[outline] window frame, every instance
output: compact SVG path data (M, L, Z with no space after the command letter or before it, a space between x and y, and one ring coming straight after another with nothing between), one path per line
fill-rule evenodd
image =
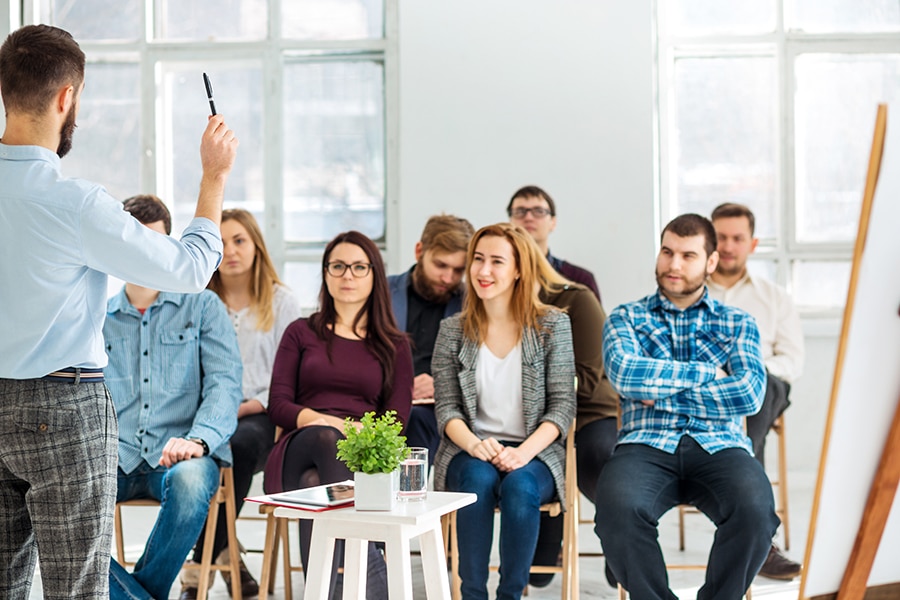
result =
M796 164L794 148L795 132L795 60L805 54L900 54L900 36L896 33L809 33L785 29L785 0L775 0L776 21L774 32L761 34L727 34L680 36L668 33L666 26L666 1L654 0L656 95L654 139L657 168L657 235L667 222L676 216L674 135L676 103L674 96L675 60L687 57L773 56L777 64L775 109L777 117L776 180L776 239L761 239L753 258L775 262L776 282L790 292L793 286L793 266L800 261L830 261L851 262L853 254L854 241L801 242L797 238ZM828 308L799 306L802 318L837 319L843 312L843 305ZM872 122L873 128L875 113L873 105ZM860 200L864 190L860 187Z
M399 180L399 0L383 0L383 37L378 39L332 40L306 40L280 38L280 19L282 0L268 0L267 34L265 39L253 41L155 41L153 26L157 0L143 0L142 23L143 36L135 41L107 41L77 40L90 63L123 62L127 55L136 56L140 71L141 192L165 195L165 189L173 184L165 153L165 116L161 100L162 86L157 87L157 71L162 63L203 62L214 64L258 62L261 66L264 89L262 111L263 156L262 160L264 213L260 223L270 255L280 275L284 275L287 263L319 263L326 242L302 242L285 240L283 227L284 195L282 160L284 156L283 105L283 78L285 65L292 62L319 62L335 60L373 60L382 64L384 73L385 175L384 205L385 237L374 240L386 257L399 246ZM22 0L22 19L26 23L41 23L41 0Z

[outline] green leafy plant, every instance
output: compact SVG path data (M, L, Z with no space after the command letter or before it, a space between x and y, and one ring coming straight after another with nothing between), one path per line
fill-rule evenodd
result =
M350 418L345 419L344 426L345 439L337 442L337 458L345 462L350 471L370 474L381 473L390 473L397 469L400 463L408 455L409 450L406 446L406 437L401 435L402 423L396 420L396 411L389 411L376 419L374 412L367 412L360 421L362 427L357 427Z

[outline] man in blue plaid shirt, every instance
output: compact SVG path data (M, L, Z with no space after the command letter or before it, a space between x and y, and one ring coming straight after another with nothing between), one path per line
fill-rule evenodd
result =
M770 484L744 433L743 418L760 410L766 387L766 375L756 323L749 314L717 302L707 294L706 279L717 268L716 233L708 218L689 213L672 220L663 231L656 269L658 292L615 309L605 324L603 351L608 377L621 397L622 421L617 448L598 479L596 527L612 572L635 600L676 598L669 588L665 564L657 539L657 519L677 504L693 504L719 527L711 550L704 586L698 591L698 600L740 599L765 560L778 522Z

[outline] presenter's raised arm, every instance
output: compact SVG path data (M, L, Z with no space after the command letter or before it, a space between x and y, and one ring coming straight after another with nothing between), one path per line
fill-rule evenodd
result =
M209 121L201 139L200 152L203 171L195 216L208 218L218 226L220 225L225 183L234 163L239 142L233 131L228 128L222 115L209 116Z

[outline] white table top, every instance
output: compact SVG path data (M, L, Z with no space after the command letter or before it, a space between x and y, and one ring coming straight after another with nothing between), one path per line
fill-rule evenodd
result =
M426 500L410 502L395 502L393 510L387 511L358 511L352 507L317 512L279 506L274 512L275 517L298 518L320 520L367 523L386 523L401 525L420 525L431 519L438 518L442 515L452 512L475 502L478 496L471 493L441 492L428 491Z

